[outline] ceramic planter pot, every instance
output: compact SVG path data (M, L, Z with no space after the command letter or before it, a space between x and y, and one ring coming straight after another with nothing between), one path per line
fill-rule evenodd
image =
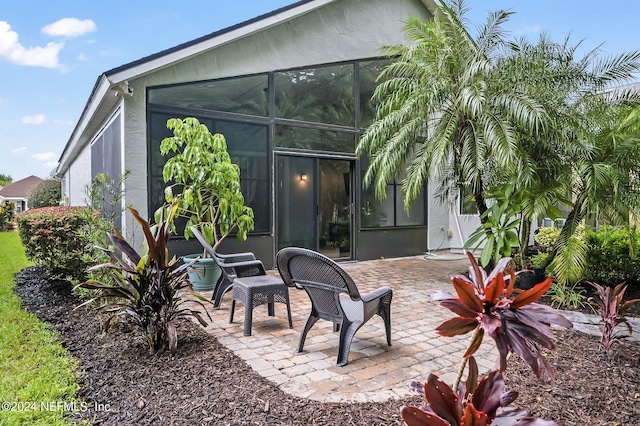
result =
M221 270L212 258L202 258L202 254L194 254L190 255L186 255L183 259L185 263L188 263L195 259L197 259L195 263L191 266L192 270L189 274L189 278L191 281L194 290L199 292L206 291L212 291L221 274Z

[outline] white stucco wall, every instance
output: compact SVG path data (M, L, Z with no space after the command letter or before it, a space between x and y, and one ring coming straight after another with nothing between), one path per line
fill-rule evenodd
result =
M66 187L64 196L68 197L68 201L70 206L84 206L86 195L84 192L84 188L91 180L91 152L90 145L88 143L70 166L64 178Z
M147 208L147 184L146 87L258 73L277 70L380 56L380 46L403 42L402 28L408 16L417 16L427 20L431 17L420 0L340 0L322 8L280 25L246 37L204 53L190 59L129 82L129 87L133 89L133 96L124 101L125 133L124 168L131 171L127 181L126 203L134 206L144 218L150 215ZM128 227L133 225L128 217ZM204 33L211 29L202 28Z

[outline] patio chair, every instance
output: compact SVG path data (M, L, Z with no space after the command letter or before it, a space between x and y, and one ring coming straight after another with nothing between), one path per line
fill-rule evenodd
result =
M253 253L244 253L225 255L216 252L197 229L192 227L192 231L198 240L222 271L221 276L214 289L214 307L219 308L222 298L227 291L233 290L229 321L232 324L235 311L236 300L242 302L244 309L244 328L243 335L250 336L252 332L253 309L263 304L268 304L268 316L275 316L274 302L280 302L286 304L289 328L293 328L288 288L281 279L271 275L267 275L261 260L256 260Z
M225 294L232 289L234 279L238 277L244 277L266 275L265 269L261 261L256 259L254 254L250 252L237 253L233 254L222 254L215 251L197 228L192 227L191 230L202 246L213 259L222 271L221 275L214 288L212 299L214 302L214 308L218 309Z
M327 257L314 251L302 248L291 247L281 249L277 254L277 267L284 281L287 286L306 290L312 304L311 312L302 331L297 351L302 351L307 334L319 318L333 322L334 331L340 330L337 366L347 365L352 340L357 330L376 314L381 316L385 325L387 344L391 347L390 324L390 308L392 297L392 289L388 287L381 287L365 295L360 294L352 278L336 263Z

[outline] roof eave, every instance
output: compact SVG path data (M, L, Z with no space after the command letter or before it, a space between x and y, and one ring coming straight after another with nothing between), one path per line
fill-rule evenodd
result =
M134 79L159 70L185 60L191 57L219 47L228 43L278 25L318 9L337 0L314 0L300 4L291 8L284 8L277 12L267 14L261 19L248 21L201 38L199 43L189 42L161 52L112 70L105 73L112 82L118 83ZM433 0L427 0L429 4Z

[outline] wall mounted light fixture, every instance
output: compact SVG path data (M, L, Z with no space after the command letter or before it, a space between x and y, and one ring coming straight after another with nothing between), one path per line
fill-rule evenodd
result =
M307 180L307 176L306 173L301 173L300 175L300 179L301 181L305 181Z

